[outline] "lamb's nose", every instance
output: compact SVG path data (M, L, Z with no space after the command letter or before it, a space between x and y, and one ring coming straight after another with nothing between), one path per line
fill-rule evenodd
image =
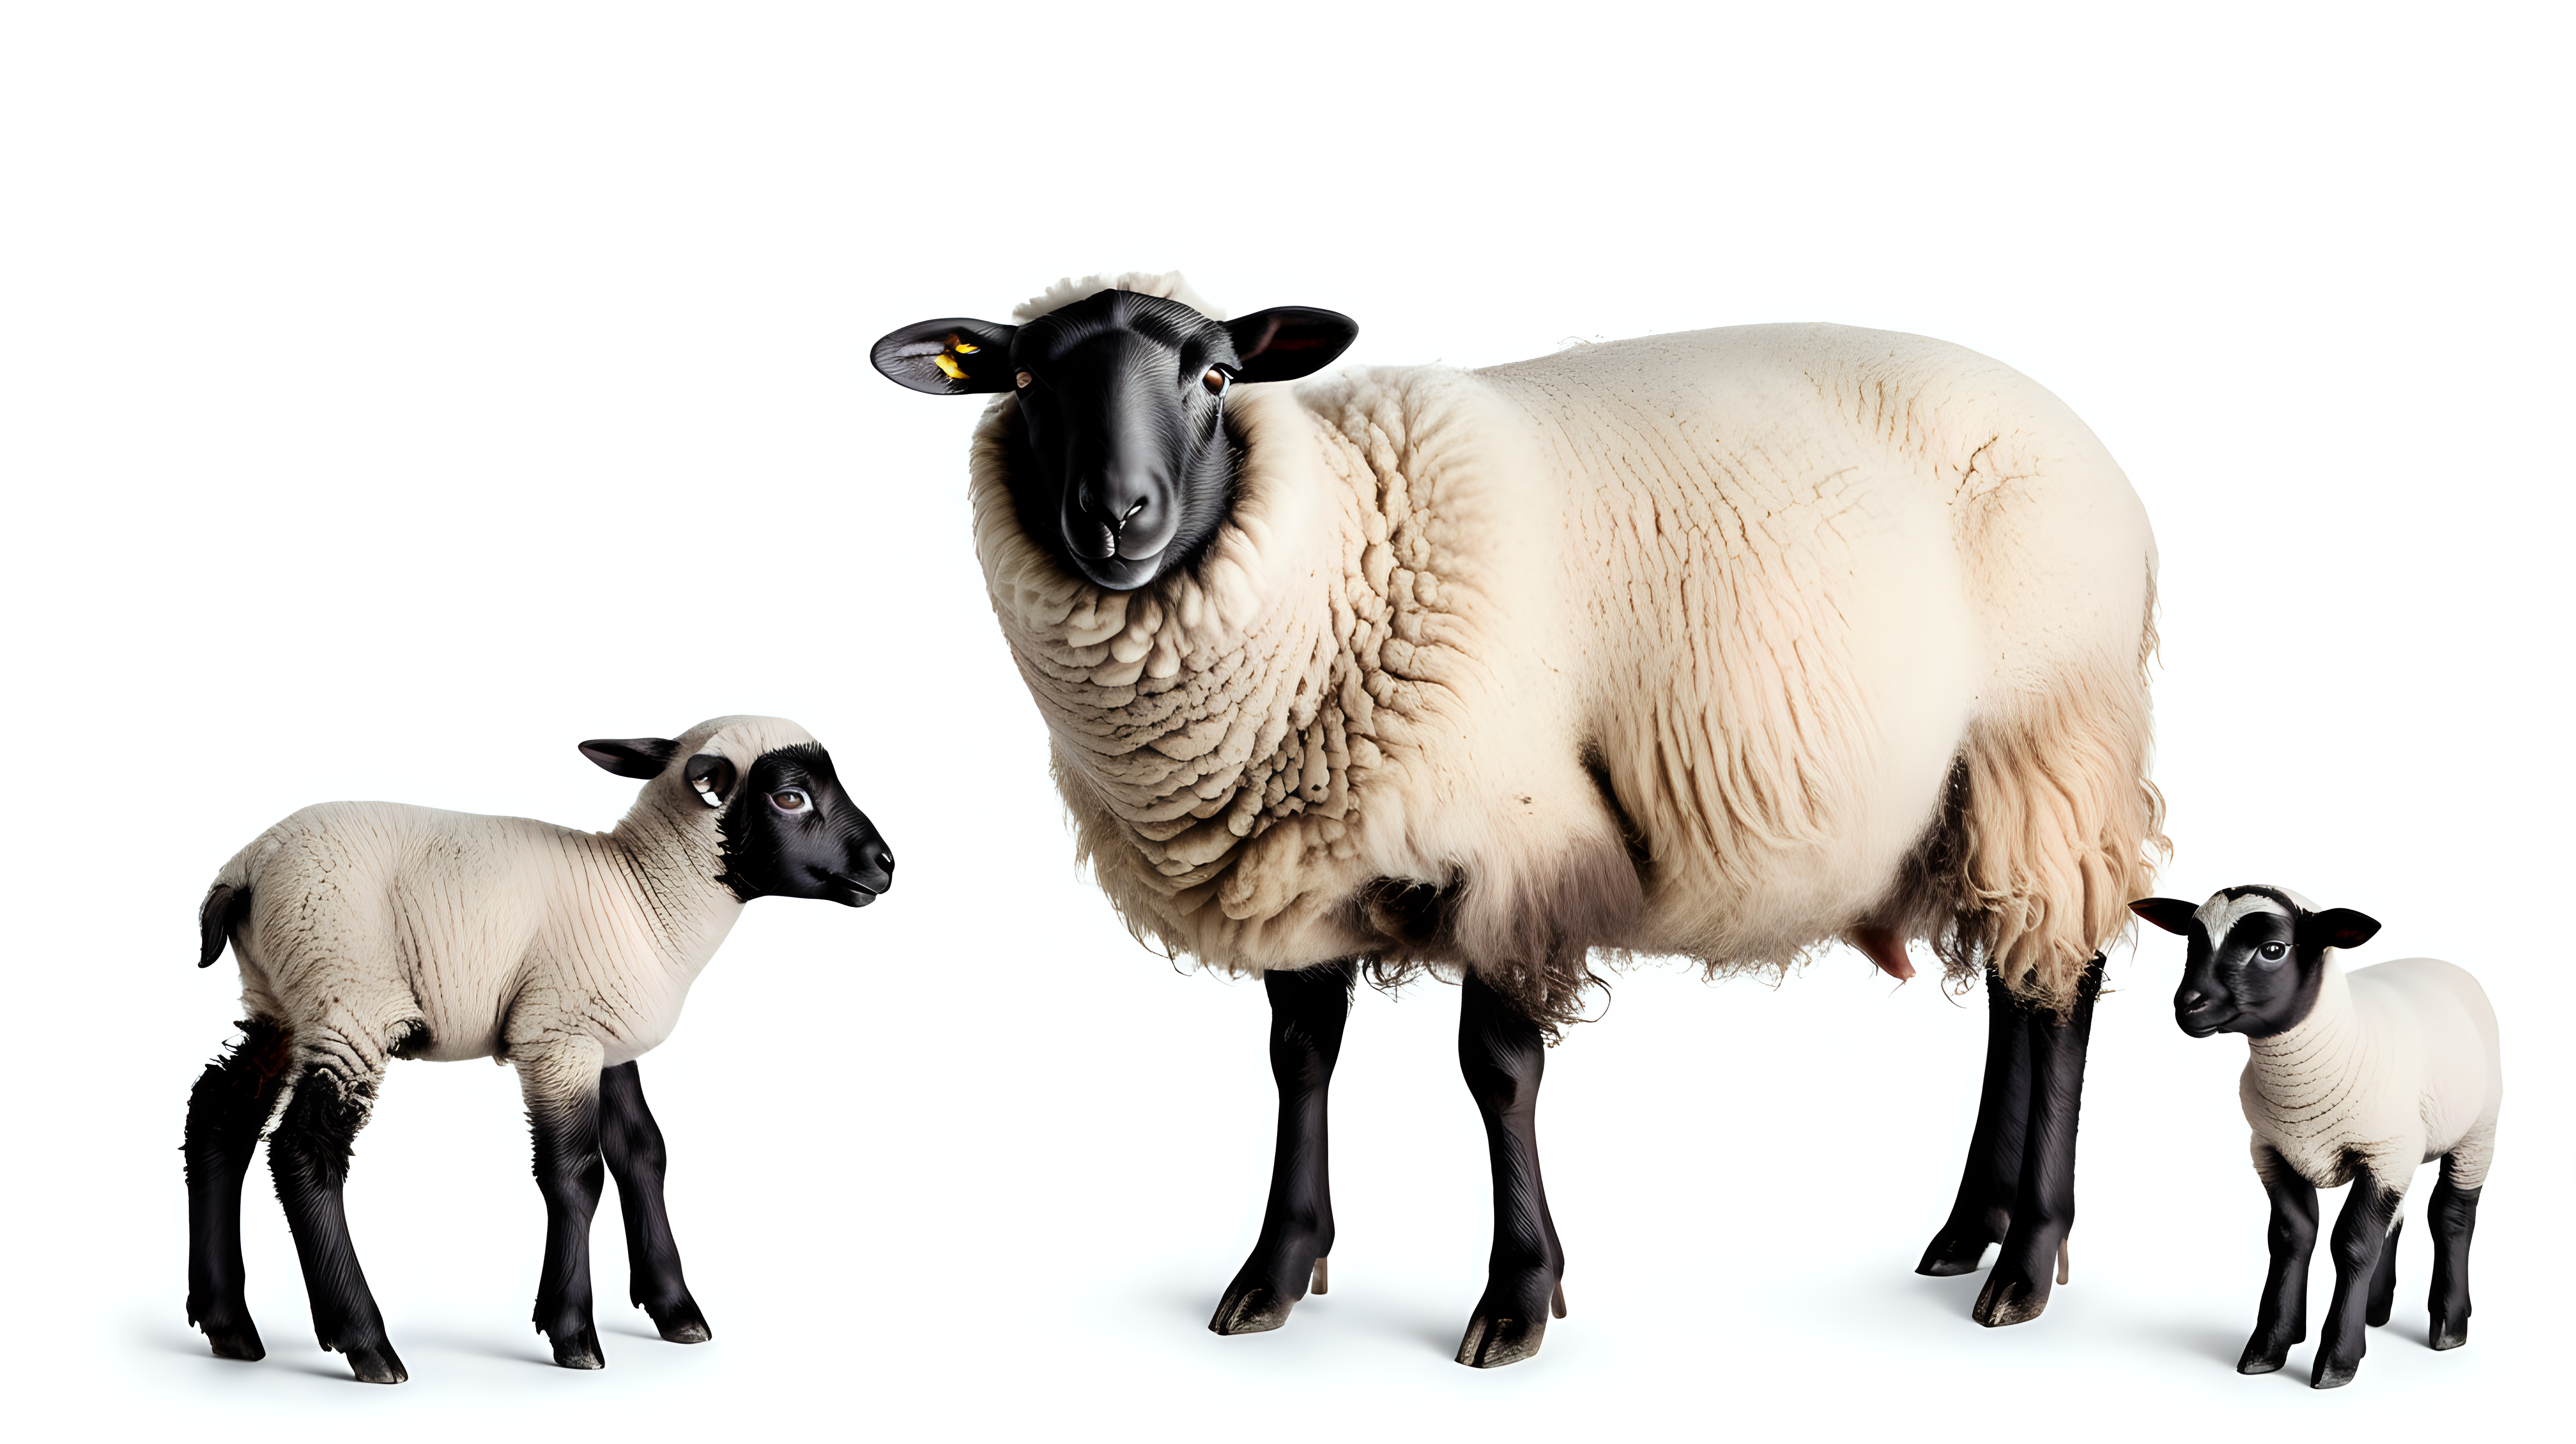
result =
M890 850L880 842L868 846L862 850L862 860L869 865L889 875L894 871L895 859Z

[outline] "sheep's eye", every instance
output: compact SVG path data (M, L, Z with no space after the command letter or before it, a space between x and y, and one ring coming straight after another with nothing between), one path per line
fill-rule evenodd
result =
M783 811L792 812L804 809L809 803L805 794L799 790L789 789L770 794L772 803Z
M1227 388L1230 379L1221 367L1210 366L1201 378L1201 383L1211 396L1222 396Z
M2287 950L2285 945L2279 942L2272 942L2262 945L2258 951L2261 958L2266 961L2278 961L2286 955Z
M1023 389L1031 385L1034 379L1031 372L1025 369L1016 371L1015 381L1016 387Z

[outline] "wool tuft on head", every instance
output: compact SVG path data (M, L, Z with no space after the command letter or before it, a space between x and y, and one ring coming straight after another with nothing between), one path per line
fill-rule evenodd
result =
M1106 291L1117 290L1179 301L1215 321L1225 321L1228 312L1208 301L1190 287L1179 270L1164 272L1128 271L1113 276L1102 272L1078 280L1064 277L1048 289L1013 308L1013 321L1023 324Z

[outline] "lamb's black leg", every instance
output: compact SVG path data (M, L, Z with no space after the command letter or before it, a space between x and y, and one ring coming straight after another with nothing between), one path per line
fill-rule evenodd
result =
M2367 1294L2402 1194L2380 1186L2368 1172L2357 1168L2343 1208L2338 1215L2331 1242L2336 1274L2320 1345L2312 1370L2311 1386L2320 1389L2338 1387L2352 1380L2367 1349L2366 1330Z
M2075 1006L2063 1024L2045 1010L2031 1009L2023 1026L2030 1053L2028 1111L2011 1223L1971 1315L1980 1323L1993 1328L2035 1319L2046 1307L2055 1267L2075 1217L2074 1180L2078 1118L2090 1024L2101 981L2103 958L2097 954L2079 976Z
M296 1244L320 1346L343 1353L357 1380L388 1384L404 1382L408 1375L388 1340L381 1315L355 1255L345 1213L343 1193L354 1136L366 1119L376 1080L348 1081L331 1067L315 1065L302 1070L269 1143L272 1174Z
M596 1048L519 1061L534 1141L534 1175L546 1203L548 1224L533 1322L550 1340L556 1363L569 1368L593 1369L605 1367L593 1320L589 1229L604 1184L600 1146L600 1075Z
M663 1189L666 1160L663 1138L642 1094L638 1066L633 1061L602 1071L599 1102L599 1137L608 1172L615 1181L624 1223L630 1267L630 1301L652 1316L663 1339L684 1344L708 1341L712 1333L685 1284L680 1257L668 1222Z
M2470 1245L2482 1188L2459 1189L2451 1181L2451 1160L2446 1156L2441 1177L2432 1190L2426 1211L2434 1255L2428 1310L2431 1315L2430 1346L2439 1351L2464 1345L2471 1309L2468 1268Z
M2370 1327L2385 1327L2392 1315L2398 1249L2403 1227L2403 1219L2399 1218L2388 1230L2372 1275L2367 1295L2366 1323Z
M239 1048L209 1065L192 1091L183 1142L190 1215L190 1252L186 1316L203 1329L216 1357L261 1360L265 1351L243 1296L245 1276L240 1239L240 1194L262 1130L275 1108L291 1053L291 1033L270 1019L252 1018L241 1025L246 1038Z
M1980 1102L1958 1195L1948 1219L1927 1248L1916 1272L1932 1276L1952 1276L1974 1271L1981 1263L1986 1246L2004 1239L2012 1221L2012 1202L2019 1182L2023 1139L2029 1112L2030 1049L2025 1035L2029 1012L1989 968L1985 985L1989 1014L1989 1031Z
M1551 1308L1561 1318L1563 1255L1545 1198L1535 1135L1535 1105L1543 1074L1545 1036L1539 1027L1471 973L1464 982L1458 1047L1462 1071L1484 1121L1488 1137L1494 1207L1488 1283L1459 1347L1457 1362L1480 1368L1496 1367L1529 1358L1539 1350Z
M1312 1284L1315 1292L1325 1292L1324 1261L1334 1242L1327 1146L1327 1093L1342 1041L1357 966L1346 960L1301 970L1267 972L1263 978L1271 1009L1270 1058L1279 1101L1274 1165L1263 1225L1253 1250L1224 1293L1209 1327L1222 1336L1279 1328Z
M2267 1233L2270 1262L2254 1328L2236 1368L2242 1374L2267 1374L2281 1368L2291 1347L2305 1340L2309 1265L2317 1234L2318 1204L2315 1187L2294 1172L2267 1147L2258 1152L2256 1166L2272 1205Z

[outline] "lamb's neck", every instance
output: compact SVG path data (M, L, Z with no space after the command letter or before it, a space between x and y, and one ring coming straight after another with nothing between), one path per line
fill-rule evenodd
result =
M720 864L714 850L698 833L703 820L671 816L666 809L640 806L608 833L599 835L604 870L650 933L663 965L691 977L714 955L738 917L743 904L719 877Z
M2249 1079L2276 1122L2295 1131L2303 1124L2325 1126L2348 1110L2369 1066L2372 1040L2353 1006L2348 980L2331 953L2325 960L2316 1001L2306 1018L2271 1037L2250 1039Z

